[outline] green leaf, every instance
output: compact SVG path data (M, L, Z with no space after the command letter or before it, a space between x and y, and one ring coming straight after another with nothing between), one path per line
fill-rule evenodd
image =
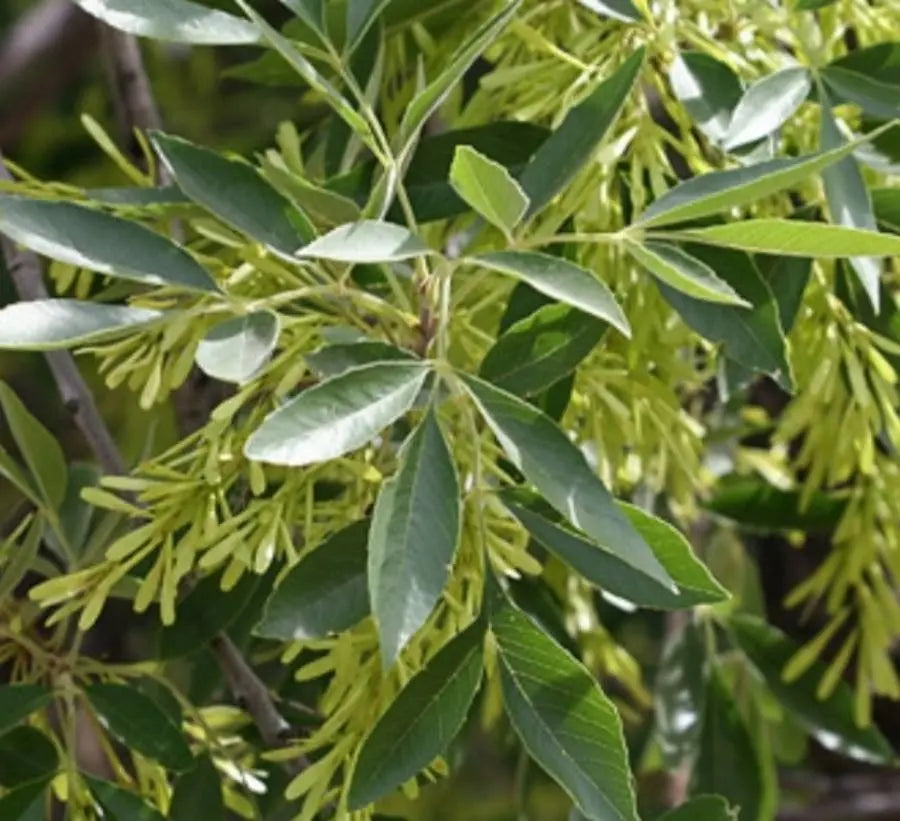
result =
M830 219L834 224L873 231L878 231L870 195L856 159L851 155L822 171ZM879 292L883 266L881 259L869 257L856 257L849 260L876 312L880 309ZM831 102L824 90L820 87L821 109L820 142L823 148L828 149L843 146L846 142L831 111Z
M638 22L643 19L640 13L630 0L577 0L581 5L590 10L607 17L624 22Z
M762 218L718 225L682 232L680 236L688 240L758 253L820 258L839 258L859 256L891 256L900 254L900 238L892 235L814 222L773 218Z
M333 225L356 221L360 218L361 213L357 204L347 197L314 184L288 169L275 164L264 157L261 162L261 174L272 186L325 223Z
M739 808L741 821L762 821L760 815L763 799L763 779L754 742L740 714L727 685L718 671L714 667L708 681L699 753L693 771L692 792L722 795L732 804Z
M6 821L45 821L46 817L45 809L47 804L46 792L47 780L40 780L24 784L10 791L0 798L0 817Z
M480 366L480 376L503 389L520 396L537 393L555 383L562 377L572 372L594 349L607 330L604 323L580 311L561 304L549 304L513 325L502 335L488 352Z
M68 299L47 299L13 303L0 309L0 348L8 350L52 350L101 341L159 321L166 315L161 311Z
M660 289L666 299L678 312L688 326L711 341L723 344L727 356L753 370L789 380L790 368L787 360L786 341L780 323L778 304L769 285L758 272L752 260L746 255L724 249L714 249L697 246L690 249L691 255L706 264L742 298L749 304L748 308L710 303L692 298L671 288L664 283L659 283Z
M405 414L411 407L430 372L427 362L375 362L350 370L304 391L268 416L245 444L245 454L249 459L274 464L301 466L337 458L368 443L383 429Z
M453 460L433 411L429 411L419 426L404 444L397 473L383 484L375 506L368 544L368 584L372 610L378 630L384 668L389 668L414 634L425 624L444 588L460 536L460 490Z
M452 186L459 196L483 217L509 235L523 217L528 207L529 201L518 184L502 165L484 156L470 146L459 146L456 150L449 177Z
M41 543L48 526L43 516L37 515L33 519L24 536L20 539L14 539L10 535L4 544L0 545L0 560L3 560L3 552L7 554L7 561L0 561L0 602L6 599L12 595L28 572L33 568L38 558ZM58 553L63 557L67 556L64 549L58 549Z
M180 286L188 289L213 292L218 290L215 280L187 252L164 237L139 224L68 202L32 199L0 193L0 232L33 251L61 262L89 269L109 276L154 285Z
M750 143L767 136L784 124L807 98L811 88L810 72L804 67L790 67L776 72L753 83L745 92L735 109L722 145L728 150Z
M900 233L900 189L892 187L876 187L869 190L877 220L885 229L895 233Z
M268 184L257 169L242 160L227 158L213 151L176 137L154 132L152 138L156 149L171 172L182 191L192 200L207 209L228 224L255 240L285 254L292 254L315 236L315 230L306 215Z
M461 728L480 684L483 665L484 624L479 621L469 627L444 646L403 688L363 742L353 774L348 796L348 805L351 810L361 808L390 793L414 776L444 752Z
M20 684L5 684L0 687L0 734L4 733L34 712L40 709L50 700L52 693L50 689L42 685Z
M232 589L224 592L221 588L221 580L219 574L203 577L178 603L176 621L171 625L161 626L158 634L156 657L162 660L177 658L195 653L208 645L219 632L227 628L244 613L260 584L260 576L247 572Z
M533 622L504 597L502 603L491 610L491 629L496 639L502 694L507 714L529 755L564 788L585 816L596 821L638 821L621 721L614 705L602 692L591 673L570 656Z
M374 220L365 220L340 226L299 250L296 255L302 258L324 259L333 261L351 263L368 263L393 262L426 255L432 252L422 240L403 226Z
M608 287L591 272L567 260L541 253L521 251L501 251L478 255L471 259L474 264L511 276L530 285L535 290L607 322L629 338L631 331L628 322Z
M87 687L84 692L93 709L111 733L123 743L141 754L157 761L169 770L182 771L189 769L194 761L190 749L179 727L175 726L153 700L142 694L132 686L116 684L96 683Z
M315 31L321 35L327 34L325 0L280 0L281 3L296 14L298 18Z
M900 85L879 81L856 71L849 70L839 66L831 65L825 67L822 72L822 78L830 90L841 100L854 104L871 116L889 120L900 117L900 103L898 99Z
M235 0L259 31L266 42L281 55L312 89L321 94L339 117L370 147L374 144L370 129L365 120L339 91L326 79L318 71L303 55L294 43L269 25L249 4L246 0Z
M740 168L706 174L692 178L675 186L652 203L637 220L633 227L648 228L693 220L743 206L793 186L850 154L859 143L853 143L822 153L791 159L777 159Z
M460 374L468 390L509 458L547 501L572 524L635 569L673 591L674 583L642 537L616 505L608 490L587 464L584 456L559 427L540 411L522 400L472 376Z
M104 821L151 821L164 821L159 811L147 804L136 794L107 781L85 775L85 780L92 794L104 811Z
M743 91L740 80L730 67L707 53L698 51L685 51L677 55L670 68L669 79L673 91L699 129L712 140L720 141L725 137L735 108L742 97Z
M731 285L719 278L707 264L675 246L660 242L647 242L642 244L627 240L625 246L631 256L657 278L672 288L698 300L719 304L749 307L749 303L735 292Z
M487 21L452 55L444 59L442 63L444 67L440 74L415 95L405 111L399 127L398 139L399 155L402 158L409 154L422 127L428 119L441 104L452 89L463 77L480 55L498 36L515 14L521 4L521 0L507 0L501 10Z
M4 383L0 381L0 406L15 442L44 501L50 510L57 512L65 496L67 477L66 461L61 448L57 441L43 425L29 412L15 393Z
M642 66L645 52L642 48L632 54L613 75L598 85L582 102L570 109L562 123L535 153L520 178L522 189L531 202L526 216L532 216L540 212L559 193L563 190L577 173L589 165L590 159L612 125L633 87Z
M715 795L702 795L694 798L661 816L657 821L738 821L738 815L723 797Z
M868 763L889 764L895 756L890 744L875 727L858 727L854 719L854 695L851 686L841 680L831 695L824 699L817 698L816 691L828 668L828 663L815 660L798 679L788 682L784 681L783 669L800 648L778 629L755 617L741 614L733 617L729 625L738 644L775 697L790 715L801 723L825 748Z
M392 4L393 0L348 0L346 12L346 45L345 50L348 54L355 49L388 6Z
M785 257L777 256L773 257L757 256L756 261L777 303L781 327L785 334L789 334L795 323L812 270L812 260L808 258Z
M168 815L169 821L223 821L226 817L219 774L208 755L196 759L194 766L180 777L175 784Z
M665 609L682 609L705 603L714 603L727 599L728 595L694 554L687 540L673 527L631 505L618 502L617 507L652 550L654 555L675 583L677 590L673 592L632 567L613 545L593 542L559 522L559 516L547 505L531 494L518 489L504 492L500 496L504 504L535 540L572 567L589 581L606 591L642 607Z
M697 626L687 620L682 628L667 639L664 645L659 669L656 676L654 697L655 731L665 766L672 771L694 760L699 748L706 694L707 656L703 638Z
M370 608L366 572L368 555L367 546L370 523L364 519L343 528L309 553L286 575L267 601L262 619L253 632L260 636L285 641L298 641L318 639L350 629L369 614Z
M784 491L770 485L758 476L742 476L732 475L719 480L715 493L706 505L709 510L753 529L764 531L793 529L814 532L829 533L836 528L846 509L846 499L821 491L816 491L804 506L801 491Z
M239 45L256 43L259 38L258 32L243 20L227 13L185 0L155 0L151 4L144 0L74 0L83 10L105 22L109 26L134 35L161 40L199 45Z
M213 378L228 382L246 384L267 362L276 346L280 331L280 318L272 311L258 311L222 321L211 328L197 348L196 361L202 371Z
M304 356L308 365L319 374L325 377L335 376L353 368L377 362L396 361L414 361L415 357L410 352L379 341L361 341L353 343L341 343L325 346Z
M51 775L58 769L58 758L56 748L46 735L34 727L26 725L14 728L0 737L0 787L15 787Z
M174 185L149 188L125 187L109 187L85 189L84 194L90 201L104 205L117 206L131 206L139 208L149 208L153 206L177 206L189 204L191 202L178 187Z

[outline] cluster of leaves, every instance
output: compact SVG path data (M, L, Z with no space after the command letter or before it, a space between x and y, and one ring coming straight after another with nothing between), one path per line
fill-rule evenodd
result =
M234 389L200 430L121 477L66 463L58 445L6 386L0 401L21 458L0 451L0 471L28 503L0 550L0 656L14 682L0 689L0 817L29 818L53 795L79 817L188 818L231 810L249 818L282 811L271 762L304 762L283 792L299 818L365 818L449 768L444 757L478 698L486 727L507 719L527 754L571 796L574 819L639 818L620 709L597 682L615 676L637 702L644 691L640 668L602 627L599 603L689 614L670 637L658 678L655 730L640 767L690 768L692 800L666 818L763 820L774 816L776 763L810 736L844 755L885 764L895 755L867 715L872 692L900 696L887 650L900 634L896 589L900 514L890 492L900 438L896 409L897 308L883 258L900 255L900 202L894 188L869 185L868 175L892 175L900 46L876 38L891 30L867 4L746 5L746 20L719 20L719 4L666 4L658 13L639 1L498 2L460 16L457 2L281 0L293 16L280 31L242 0L244 17L183 1L75 0L112 27L159 40L265 47L263 57L232 72L246 80L295 84L329 111L305 132L282 124L273 147L251 163L160 132L143 139L149 175L133 168L94 124L99 144L139 187L82 191L23 176L0 193L0 232L48 259L61 296L0 310L0 347L16 350L71 348L94 355L110 387L126 383L146 410L165 400L196 367ZM700 516L698 500L723 517L764 529L832 533L832 554L794 594L795 602L825 598L827 622L803 650L753 611L746 555L719 583L667 515L685 525ZM286 708L303 698L303 736L266 751L241 712L182 691L171 674L171 660L197 653L223 628L241 635L256 658L280 661L275 691ZM81 653L72 629L89 630L111 598L160 611L159 653L144 662L111 665ZM80 721L90 722L118 783L79 773L75 738ZM747 391L764 377L791 398L778 419L747 405ZM868 46L841 54L847 6L854 5L855 36ZM788 20L794 62L781 66L776 36ZM717 33L726 23L749 49L724 53ZM714 434L727 454L725 472L705 458ZM820 651L845 628L832 663ZM488 71L474 90L465 86L482 62ZM855 661L856 694L841 675ZM173 184L153 187L160 166Z

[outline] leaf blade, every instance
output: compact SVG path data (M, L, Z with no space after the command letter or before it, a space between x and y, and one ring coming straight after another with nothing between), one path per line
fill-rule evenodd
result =
M267 362L276 347L280 331L280 318L272 311L258 311L222 321L211 328L198 346L195 358L197 365L208 375L216 379L241 385L250 380Z
M509 235L523 217L528 207L528 198L504 166L489 159L469 146L459 146L456 150L449 177L451 185L461 198L483 217Z
M403 226L376 220L363 220L358 222L339 226L327 234L315 240L299 250L296 255L302 258L314 258L349 263L382 263L400 261L433 253L422 240Z

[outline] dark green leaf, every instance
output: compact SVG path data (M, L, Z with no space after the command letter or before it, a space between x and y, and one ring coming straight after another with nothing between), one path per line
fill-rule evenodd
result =
M243 384L250 380L268 360L276 346L280 331L280 318L271 311L258 311L222 321L211 328L197 348L196 361L202 371L213 378L228 382Z
M574 175L588 165L591 157L604 138L630 93L643 64L645 50L639 49L629 57L613 75L602 82L581 102L570 110L559 127L536 152L522 174L520 181L523 189L530 202L528 217L537 214L569 183Z
M652 550L656 558L675 582L678 591L670 591L624 561L613 548L593 542L560 523L555 511L533 495L519 490L502 492L501 500L536 541L567 563L595 585L638 606L665 609L687 608L702 603L712 603L724 600L728 595L695 556L685 538L668 524L624 503L616 503L619 509Z
M150 188L122 187L91 188L84 191L86 197L93 202L113 206L130 206L142 208L154 206L185 205L191 202L177 186L170 186Z
M528 199L519 186L504 166L486 157L470 146L457 146L449 176L450 184L459 196L480 215L509 235L523 217L528 206Z
M5 732L32 713L43 707L50 699L52 694L49 688L40 685L20 684L7 684L0 687L0 734Z
M69 465L66 494L59 511L60 526L70 546L78 553L82 552L90 530L91 520L95 509L81 498L81 490L99 485L102 474L99 468L91 464L74 463Z
M7 542L3 547L6 554L6 562L0 562L0 601L11 595L17 588L28 572L33 567L37 560L42 541L45 536L45 530L49 531L46 521L43 516L38 515L34 517L24 536L14 542ZM48 539L62 558L66 556L65 548L59 545L55 534L48 532Z
M174 725L156 703L133 687L126 685L98 683L86 687L85 693L92 707L111 733L122 742L143 755L156 760L168 769L182 771L190 768L193 761L190 749L179 727Z
M705 795L696 797L661 816L657 821L738 821L737 812L731 808L728 803L723 797L715 795Z
M727 685L718 671L713 668L707 687L699 753L693 772L692 793L706 793L722 795L732 804L739 808L741 821L761 821L760 812L763 802L763 776L753 740L738 710Z
M858 727L854 719L854 695L851 687L844 681L839 681L831 695L824 699L817 698L816 691L829 666L824 661L814 661L798 679L786 683L783 677L783 669L800 648L778 629L757 618L746 615L737 615L731 619L731 627L738 644L778 701L796 719L826 748L869 763L886 764L894 760L894 753L889 743L875 727Z
M672 579L626 516L618 508L608 490L587 464L583 454L575 447L562 430L540 411L522 400L469 375L461 375L468 389L509 458L547 501L574 525L636 570L663 586L675 590Z
M727 132L733 112L741 98L743 91L740 80L730 67L707 53L698 51L685 51L676 56L669 73L669 80L676 96L701 131L712 140L721 141Z
M853 49L830 63L828 67L836 67L855 72L891 84L900 84L900 41L887 41Z
M292 254L314 237L315 231L305 214L269 185L257 169L242 160L227 158L213 151L180 138L156 132L153 135L153 143L183 192L193 200L233 227L255 240L285 254Z
M281 3L296 14L300 20L317 32L323 35L327 32L325 11L325 0L280 0Z
M808 96L811 87L810 72L804 67L790 67L776 72L757 81L746 90L735 109L723 141L724 147L729 150L753 142L774 132L791 117Z
M870 189L876 220L885 228L893 233L900 233L900 189L893 187L878 187Z
M898 97L900 86L894 83L887 83L839 66L831 65L822 70L822 76L827 86L839 99L853 104L859 107L866 113L874 117L890 120L900 117L900 103Z
M44 501L50 510L57 512L65 496L67 477L66 461L61 448L57 441L43 425L28 411L15 393L4 383L0 381L0 403L6 423Z
M149 4L146 0L73 0L83 9L112 27L139 36L168 41L208 45L238 45L255 43L259 38L258 32L247 22L224 12L185 0L157 0Z
M46 793L47 781L37 781L25 784L12 790L0 798L0 817L6 821L45 821L47 816L46 811L47 802Z
M499 251L480 255L473 258L473 263L511 276L530 285L535 290L609 323L629 337L631 332L628 322L608 287L597 277L589 271L567 260L541 253L521 251Z
M403 226L374 220L364 220L359 222L340 226L296 252L299 257L350 263L374 263L398 261L426 255L432 252L423 241Z
M707 654L703 638L697 626L687 620L683 627L666 640L655 682L655 731L666 768L673 770L695 759L699 747L706 694Z
M262 620L254 632L262 637L289 641L317 639L349 629L370 613L370 608L366 573L369 520L354 523L339 531L309 553L288 573L268 599Z
M610 18L625 22L639 22L642 18L641 14L630 0L578 0L578 2L586 8L597 13Z
M386 8L392 4L392 0L348 0L346 14L346 47L348 51L353 51Z
M168 285L203 291L217 291L217 285L207 272L187 252L164 237L136 223L68 202L32 199L2 193L0 197L0 230L15 241L35 252L59 261L92 270L110 276L153 285Z
M223 821L226 817L219 774L209 757L203 756L196 760L194 766L177 780L173 793L168 815L170 821Z
M348 806L352 809L361 808L390 793L411 778L443 753L462 727L482 678L484 625L477 621L440 650L397 696L364 741L354 771L348 795Z
M314 184L288 169L275 164L264 158L261 163L261 174L271 185L300 206L327 224L335 225L359 220L361 213L357 204L347 197Z
M812 270L812 260L808 258L786 257L768 257L762 256L755 258L762 274L775 298L777 304L782 329L785 334L789 334L795 323Z
M324 377L333 377L353 368L377 362L414 360L413 355L407 351L379 341L361 341L354 343L342 343L325 346L305 356L308 365Z
M46 735L34 727L26 725L14 728L0 737L0 786L13 787L51 775L56 771L58 764L56 748Z
M589 671L571 657L533 622L504 597L500 603L492 605L491 628L496 640L504 704L511 722L530 756L565 789L585 816L596 821L638 821L621 721L613 704L604 694Z
M552 304L543 307L516 323L503 334L485 356L480 368L480 376L503 389L520 396L537 393L555 383L562 377L572 372L582 360L586 358L599 342L606 330L605 323L580 311L561 304Z
M345 372L304 391L267 417L246 443L245 454L249 459L275 464L301 466L334 459L367 444L383 429L405 414L413 404L429 373L428 363L396 361L371 363Z
M87 776L85 780L93 795L104 811L104 821L151 821L163 821L163 817L159 811L147 804L136 794L126 790L111 782Z
M429 412L402 448L398 472L383 484L375 506L368 544L368 584L372 611L378 628L382 658L385 669L389 668L414 634L423 626L440 597L446 582L460 536L460 491L454 463L433 411Z
M50 350L97 342L159 321L165 314L160 311L67 299L48 299L13 303L0 309L0 348L10 350Z

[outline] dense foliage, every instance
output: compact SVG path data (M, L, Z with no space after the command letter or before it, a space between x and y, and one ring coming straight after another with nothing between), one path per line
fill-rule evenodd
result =
M895 1L707 0L283 0L279 10L244 0L214 8L182 1L74 0L114 29L155 40L246 49L251 56L227 74L248 83L291 87L302 101L294 121L271 124L272 146L247 160L159 130L136 134L142 157L133 161L92 118L84 124L129 187L83 188L37 179L15 164L0 193L0 231L9 238L8 271L19 285L31 251L47 258L51 297L16 301L0 310L0 348L17 351L76 350L84 367L160 418L197 368L219 388L197 427L163 447L151 436L124 473L102 455L74 463L12 389L0 382L0 403L15 450L0 449L0 472L11 486L0 559L0 819L39 818L53 802L74 818L266 818L416 817L421 787L461 768L490 736L518 756L515 812L535 818L639 819L767 821L784 805L777 770L810 754L806 739L853 760L888 766L896 754L873 720L872 703L900 698L892 650L900 639L900 475L897 379L900 327L893 261L900 253L900 126L900 8ZM814 558L785 601L803 615L793 637L768 618L760 581L776 552L805 545ZM92 654L90 633L110 609L145 632L140 658ZM642 618L664 641L659 661L627 639L628 623ZM561 787L544 807L528 798L539 769ZM100 746L102 767L84 767L78 744L88 735ZM506 816L470 797L466 818ZM232 694L211 671L218 658Z

